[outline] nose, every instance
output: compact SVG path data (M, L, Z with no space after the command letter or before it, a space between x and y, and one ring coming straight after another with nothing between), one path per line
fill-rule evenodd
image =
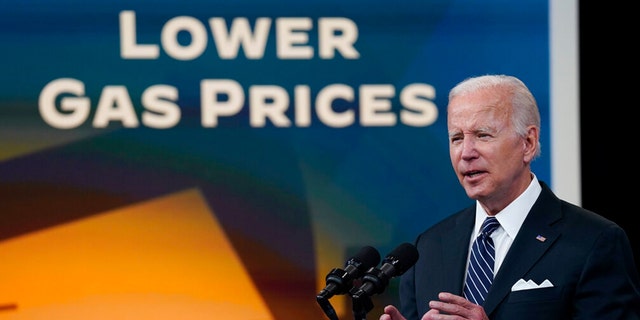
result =
M477 157L478 153L477 154L476 144L474 140L474 139L468 137L464 139L463 140L462 144L461 149L462 147L461 153L462 159L467 160L472 159Z

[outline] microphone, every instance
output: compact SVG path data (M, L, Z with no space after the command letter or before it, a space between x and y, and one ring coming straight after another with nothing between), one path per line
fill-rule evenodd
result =
M402 275L405 272L417 262L419 254L415 246L409 243L403 243L386 256L380 269L374 267L368 270L362 279L362 285L358 288L354 288L350 291L351 297L357 300L364 296L369 296L382 293L388 284L391 278Z
M361 277L369 269L377 265L380 261L380 255L377 249L370 246L364 246L357 254L346 261L344 270L339 268L335 268L329 272L326 277L326 287L319 292L316 299L319 301L328 299L337 294L344 294L353 288L353 280Z

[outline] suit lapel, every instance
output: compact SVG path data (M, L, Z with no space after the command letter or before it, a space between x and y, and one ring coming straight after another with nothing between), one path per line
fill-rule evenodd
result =
M488 315L504 300L511 290L511 287L528 272L558 238L562 231L552 225L561 218L560 201L551 191L547 186L541 183L543 187L542 193L527 216L518 234L514 240L506 256L501 268L496 275L493 283L484 304L485 311Z
M455 294L462 295L463 284L466 272L466 267L470 237L475 221L475 204L465 210L458 216L450 227L449 231L441 235L441 239L442 245L440 246L442 260L441 265L445 267L440 270L442 271L441 278L443 282L443 290ZM452 248L468 248L465 250L452 250Z

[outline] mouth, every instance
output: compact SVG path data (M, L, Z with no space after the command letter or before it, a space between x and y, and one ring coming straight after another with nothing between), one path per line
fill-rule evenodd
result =
M474 170L470 171L467 171L462 174L466 177L473 178L482 174L486 172L485 171Z

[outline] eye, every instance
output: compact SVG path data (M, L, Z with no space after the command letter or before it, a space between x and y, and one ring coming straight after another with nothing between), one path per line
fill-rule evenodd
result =
M493 137L493 135L485 131L481 132L478 132L476 135L477 138L482 139L484 140L489 139Z

